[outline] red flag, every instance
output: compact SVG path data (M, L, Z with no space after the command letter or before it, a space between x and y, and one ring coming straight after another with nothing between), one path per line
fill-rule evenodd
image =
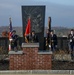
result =
M25 36L29 34L31 29L31 21L29 17L28 21L25 32L24 36L25 34Z

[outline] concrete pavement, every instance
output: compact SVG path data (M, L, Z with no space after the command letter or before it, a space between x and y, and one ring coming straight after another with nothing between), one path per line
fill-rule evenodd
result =
M0 74L1 75L74 75L72 74Z
M69 75L73 74L74 75L74 70L13 70L9 71L0 71L0 75L29 75L33 74L36 75L34 74L39 75L43 75L41 74L46 75L58 75L56 74L61 75L59 74L65 75Z

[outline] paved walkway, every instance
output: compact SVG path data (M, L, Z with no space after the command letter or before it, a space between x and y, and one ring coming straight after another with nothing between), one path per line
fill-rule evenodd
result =
M32 74L1 74L4 75L34 75ZM36 75L58 75L56 74L33 74ZM57 74L60 75L74 75L72 74Z
M66 75L73 74L74 75L74 70L11 70L9 71L0 71L0 75L29 75L33 74L36 75L34 74L38 75L42 75L40 74L47 75L54 75L52 74L58 75L56 74L60 75L59 74L65 75L66 73Z

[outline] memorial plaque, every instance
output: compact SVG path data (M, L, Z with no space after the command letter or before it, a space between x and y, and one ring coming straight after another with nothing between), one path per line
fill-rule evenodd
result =
M39 50L43 50L44 48L44 31L45 17L45 6L22 6L22 16L23 30L23 37L25 32L25 31L27 23L28 23L28 19L30 16L31 22L31 31L34 30L39 39L39 41L40 45L38 46L40 46L39 49Z

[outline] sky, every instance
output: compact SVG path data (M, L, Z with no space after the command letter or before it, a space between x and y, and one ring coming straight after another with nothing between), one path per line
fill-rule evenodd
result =
M74 0L0 0L0 26L8 26L9 24L9 19L11 16L12 20L12 26L22 26L22 15L21 6L32 5L45 5L46 6L45 17L45 26L48 26L48 17L51 17L52 23L51 21L51 26L54 27L59 26L60 27L64 27L73 28L74 26Z

